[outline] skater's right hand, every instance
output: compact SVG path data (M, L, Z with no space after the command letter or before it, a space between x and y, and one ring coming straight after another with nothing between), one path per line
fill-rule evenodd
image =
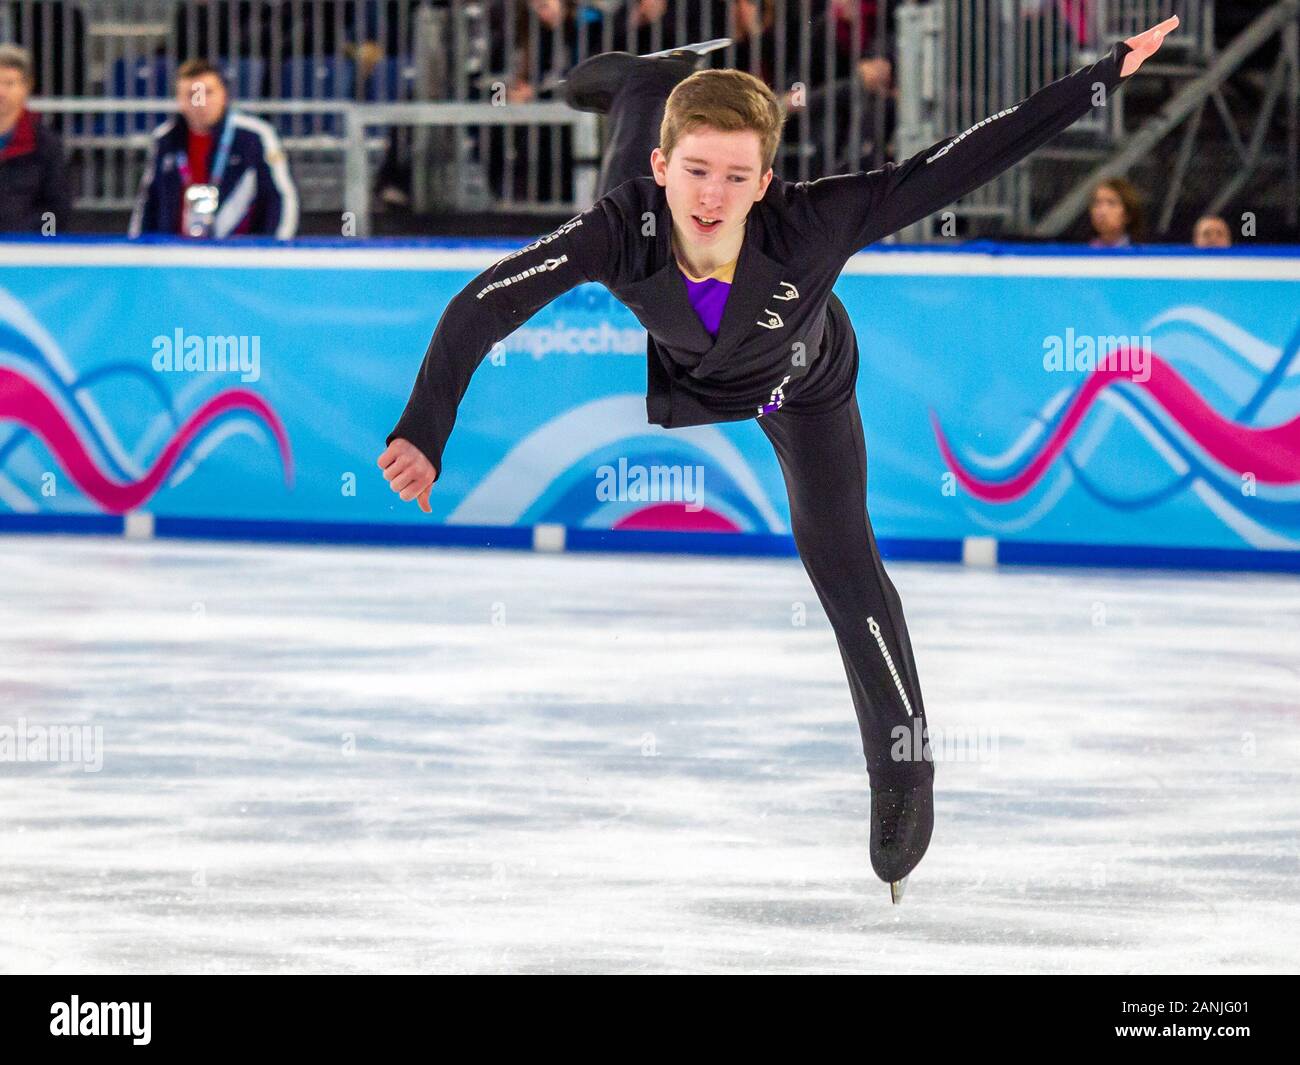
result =
M424 512L431 513L430 490L438 475L438 471L424 454L414 445L402 438L395 438L378 458L377 462L392 490L399 493L403 502L415 499Z

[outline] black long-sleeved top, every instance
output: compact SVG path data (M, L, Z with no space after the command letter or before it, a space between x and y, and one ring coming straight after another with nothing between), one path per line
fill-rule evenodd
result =
M634 313L648 331L647 413L649 422L672 428L757 417L779 386L787 399L796 395L803 377L840 332L827 329L827 305L840 270L856 251L921 219L993 179L1089 111L1100 83L1112 92L1124 81L1119 72L1130 47L1118 41L1107 55L957 135L944 139L900 164L794 184L774 176L763 198L752 207L717 338L707 331L694 310L671 248L672 220L663 189L649 176L628 180L553 232L494 263L452 299L438 322L403 415L386 440L404 438L421 449L441 476L443 451L473 372L488 352L545 305L582 282L601 282Z
M56 233L65 232L70 224L70 189L65 156L60 137L41 122L35 114L23 110L0 154L0 232L44 232L46 213L52 216Z

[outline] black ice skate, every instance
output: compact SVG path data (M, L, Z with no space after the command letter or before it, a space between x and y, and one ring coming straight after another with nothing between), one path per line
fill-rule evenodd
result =
M653 63L675 81L680 81L701 67L707 54L730 44L731 38L720 38L639 56L623 51L611 51L592 56L578 64L569 72L563 86L565 101L576 110L607 114L616 91L624 84L633 70Z
M872 789L870 842L869 847L873 869L880 878L890 884L892 903L897 904L901 901L907 877L926 853L933 830L933 778L906 790Z

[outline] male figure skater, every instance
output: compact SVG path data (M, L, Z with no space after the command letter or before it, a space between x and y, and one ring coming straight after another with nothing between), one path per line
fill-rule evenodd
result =
M1178 24L1176 16L1113 47L1103 59L1047 86L1021 102L895 166L791 184L772 172L784 118L775 95L763 82L739 70L694 68L717 41L644 57L605 52L574 67L565 89L571 106L608 113L611 127L597 202L556 230L488 267L451 301L438 323L404 412L377 461L393 491L430 513L429 497L458 408L474 370L490 350L550 301L584 281L602 282L648 329L648 421L668 428L755 418L773 446L785 480L797 549L836 635L858 720L872 795L869 852L874 869L898 903L905 879L928 848L933 826L933 762L925 740L925 710L900 599L882 564L866 509L866 448L855 389L859 358L854 329L832 287L846 261L859 249L925 217L997 176L1083 115L1130 76ZM897 741L902 736L922 735L921 750Z

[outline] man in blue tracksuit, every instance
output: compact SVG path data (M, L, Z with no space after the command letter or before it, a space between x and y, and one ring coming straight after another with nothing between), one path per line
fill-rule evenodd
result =
M287 239L296 233L298 222L298 198L279 139L269 123L232 109L222 73L201 59L182 64L177 77L179 114L154 130L152 146L130 224L130 235L167 234L196 238L222 239L242 235L260 235Z

